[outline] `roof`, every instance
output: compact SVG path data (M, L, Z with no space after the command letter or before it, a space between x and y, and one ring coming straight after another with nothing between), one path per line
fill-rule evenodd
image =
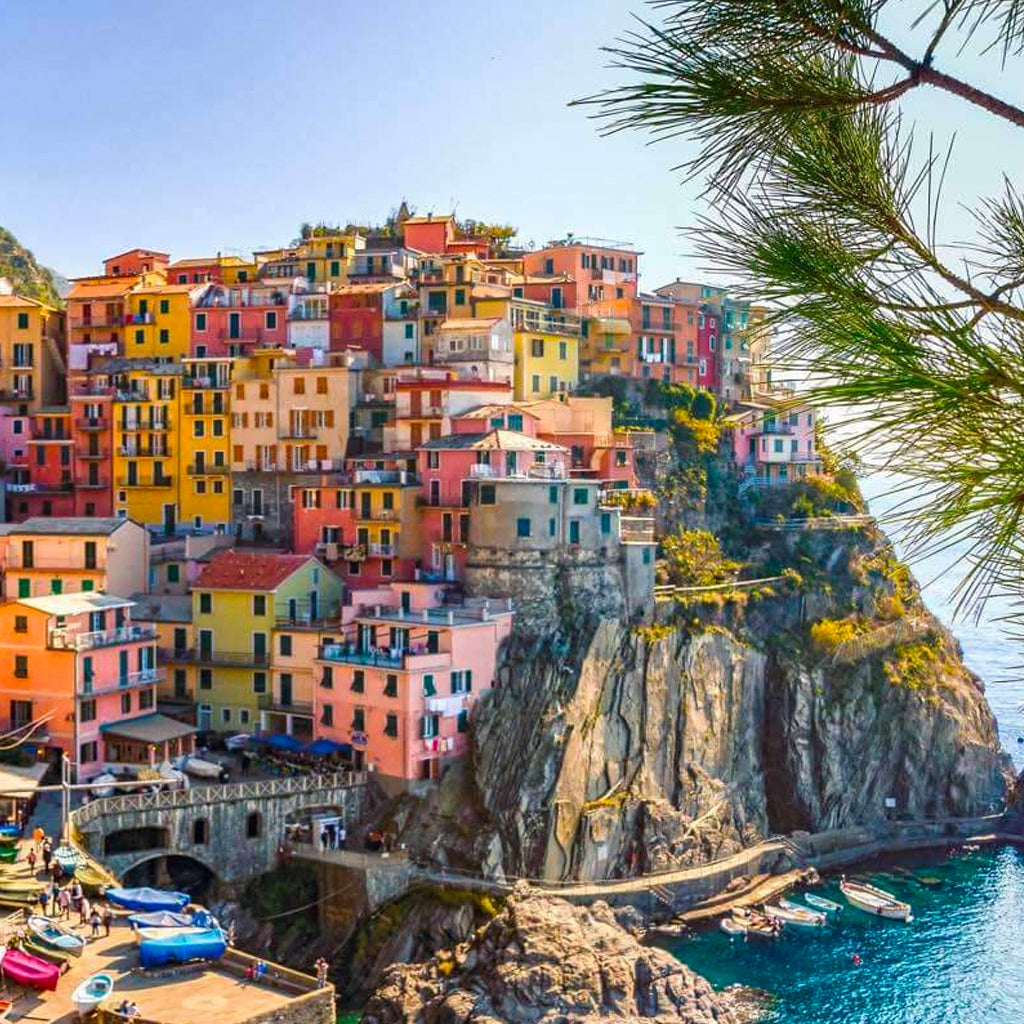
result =
M472 286L472 295L474 299L504 299L512 296L512 288L508 286L477 282Z
M14 535L24 534L35 535L110 535L130 520L125 518L105 517L32 517L12 528L10 533Z
M213 257L202 257L181 259L169 264L167 269L171 270L190 267L200 267L216 265L223 266L237 266L246 265L248 261L237 255L220 255Z
M192 599L190 594L178 595L139 593L131 596L135 606L132 617L137 621L168 622L192 622Z
M493 403L479 406L464 413L457 414L456 419L483 419L500 414L505 414L509 412L524 413L534 419L540 418L523 405L518 403L512 404L501 404Z
M135 276L113 276L115 277L92 279L74 283L67 297L70 300L83 300L113 298L122 298L140 279Z
M440 330L482 330L493 326L501 321L501 318L458 318L448 319L442 322L440 326Z
M39 762L25 767L10 765L3 765L0 769L0 796L19 790L25 791L36 788L41 782L49 767L47 762ZM22 791L21 798L26 799L29 794Z
M165 252L139 247L135 247L128 250L121 252L110 257L105 258L103 262L109 262L122 257L131 255L162 256L169 259L169 254Z
M176 363L159 363L153 358L137 358L113 357L97 362L88 372L107 374L136 371L166 375L182 375L183 367Z
M440 215L416 216L410 217L400 223L402 226L410 224L416 225L421 224L441 223L454 221L454 216L450 214L446 215Z
M397 280L391 281L358 283L339 286L334 290L333 294L345 295L346 294L354 294L377 293L382 292L405 283Z
M101 724L100 729L102 733L115 735L123 738L146 743L158 743L194 734L198 731L196 727L159 713L154 713L125 721Z
M207 564L194 584L194 589L217 589L265 591L274 589L310 561L312 556L241 552L233 549L228 551L220 552Z
M136 294L142 294L146 295L157 294L186 294L203 286L201 283L191 283L189 284L175 284L153 285L147 286L137 289Z
M492 450L515 451L546 451L563 452L567 450L563 446L533 438L517 432L497 428L487 433L454 435L430 440L420 446L420 450Z
M132 606L132 600L95 592L81 592L72 594L50 595L41 597L18 599L17 604L54 616L65 616Z
M54 309L55 307L35 299L25 296L14 294L10 295L0 294L0 307L12 308L33 307L39 307L45 309Z

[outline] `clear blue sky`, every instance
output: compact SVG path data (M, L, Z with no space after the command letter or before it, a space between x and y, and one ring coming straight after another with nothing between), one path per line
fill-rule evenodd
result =
M1 0L0 59L4 84L0 171L0 218L41 260L70 276L93 272L102 257L138 245L164 249L178 257L281 244L292 238L301 221L383 218L404 196L422 212L445 212L515 223L522 239L539 242L571 232L634 240L642 249L645 287L696 270L677 231L698 209L694 193L671 169L688 155L681 142L649 147L638 133L602 139L582 109L566 107L568 101L619 81L598 49L630 24L629 12L643 6L629 0L532 0L482 5L456 0L340 0L121 2L106 0ZM935 94L913 98L906 108L945 143L953 130L961 132L948 194L959 199L997 189L1000 170L1018 171L1024 159L1024 132L1012 132L950 98ZM1012 77L1000 77L995 57L969 59L970 74L1013 99ZM969 220L950 202L945 224L949 237L963 237ZM919 6L897 4L908 21Z

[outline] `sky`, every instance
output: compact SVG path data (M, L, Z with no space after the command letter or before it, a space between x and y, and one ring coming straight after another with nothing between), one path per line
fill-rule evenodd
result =
M303 0L149 3L91 0L0 0L0 62L4 84L0 139L0 221L45 263L69 277L96 272L103 257L137 246L166 250L176 259L286 244L303 221L345 222L383 219L404 197L421 212L448 213L517 225L520 241L540 244L569 232L632 241L639 247L645 288L701 272L678 231L699 213L698 188L673 169L691 154L683 141L651 145L637 132L602 139L585 109L568 107L569 101L622 82L599 49L627 28L642 4L623 0L521 0L505 5L454 0ZM998 189L1000 172L1022 167L1024 139L962 103L934 92L910 97L906 110L944 146L958 132L944 233L958 239L970 231L970 219L955 201ZM974 79L1013 98L1021 77L1001 76L996 56L969 56L961 62ZM899 0L900 32L922 4Z

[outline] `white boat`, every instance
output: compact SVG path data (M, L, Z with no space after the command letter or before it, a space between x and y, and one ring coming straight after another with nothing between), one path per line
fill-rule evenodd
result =
M30 915L27 920L27 927L34 937L46 946L74 956L81 956L85 943L84 939L66 927L42 915Z
M888 919L909 922L913 920L912 909L909 904L899 900L892 894L868 884L844 880L840 884L841 893L851 905L867 913Z
M226 749L230 751L240 751L248 748L252 737L248 734L240 733L229 737L224 741Z
M192 925L188 926L166 927L141 927L134 929L134 936L137 944L151 940L165 940L175 937L189 937L205 934L209 929Z
M840 913L843 909L841 905L824 897L811 893L804 893L804 899L809 905L816 910L828 913Z
M184 771L190 775L202 778L211 779L220 779L226 770L221 764L196 757L189 757L185 763L184 767Z
M158 768L159 775L161 779L169 780L171 784L161 788L168 789L183 789L188 788L189 783L187 777L184 772L173 767L169 761L164 761Z
M764 911L767 917L788 927L809 928L819 928L825 925L825 915L805 908L800 908L795 904L784 901L790 905L766 905Z
M116 791L114 787L110 784L118 781L114 775L108 772L106 772L97 776L92 782L90 792L94 797L101 798L113 796Z
M86 979L75 989L72 995L72 1002L78 1012L79 1016L84 1019L87 1015L95 1011L101 1002L113 993L114 981L111 975L104 973L98 973Z
M720 920L720 929L732 939L738 937L745 937L747 933L747 926L742 922L734 918L727 917Z
M779 906L785 910L798 912L812 915L819 920L822 925L826 924L828 919L827 914L820 910L814 909L810 909L803 905L790 900L786 898L779 899Z

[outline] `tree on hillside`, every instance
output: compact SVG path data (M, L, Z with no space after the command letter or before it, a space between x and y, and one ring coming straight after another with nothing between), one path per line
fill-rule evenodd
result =
M1024 109L977 88L956 70L963 52L982 51L1001 59L1006 86L1019 85L1024 47L1024 0L922 0L910 30L894 28L909 5L888 0L651 0L653 16L608 49L614 66L635 76L627 84L581 101L594 106L606 132L642 128L658 139L688 139L696 149L685 169L706 182L711 209L694 230L698 251L716 269L739 277L747 293L769 301L777 366L790 377L811 380L810 400L844 405L864 427L853 444L870 461L913 478L906 498L912 539L923 545L941 536L970 537L972 570L961 597L970 602L1001 588L1024 595L1024 432L1021 428L1024 392L1024 200L1008 175L1001 193L972 202L977 237L959 245L940 235L943 180L952 151L945 141L921 142L901 116L900 99L917 89L939 90L947 96L950 124L969 106L985 111L1009 133L1024 129Z

